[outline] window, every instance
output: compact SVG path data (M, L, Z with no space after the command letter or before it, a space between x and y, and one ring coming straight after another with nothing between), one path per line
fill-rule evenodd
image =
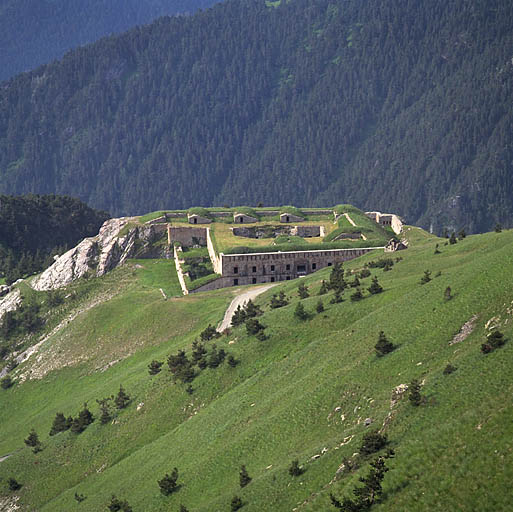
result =
M286 276L286 279L287 281L290 280L290 276Z
M312 263L312 270L316 270L317 266L316 267L316 263Z
M286 270L290 270L290 264L286 264Z
M328 266L332 266L332 263L330 262L328 262Z
M256 278L252 278L252 284L256 284L257 280Z
M271 271L275 271L275 266L273 265L271 265L270 268Z
M258 267L254 266L252 268L252 272L256 272L257 268Z
M234 274L238 274L238 267L234 267L233 272Z
M297 265L297 272L301 274L306 274L306 265Z
M238 285L238 279L234 279L233 281L233 285L236 286Z
M275 277L273 277L275 276L271 277L271 282L275 282Z

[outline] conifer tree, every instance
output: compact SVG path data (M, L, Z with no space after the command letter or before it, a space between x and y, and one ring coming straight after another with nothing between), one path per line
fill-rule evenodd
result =
M219 334L215 328L210 324L200 333L200 337L202 341L208 341L218 336Z
M120 388L114 400L115 405L117 409L123 409L127 407L130 402L131 398L125 391L121 384Z
M297 318L301 320L305 320L308 319L308 314L303 305L302 302L298 302L294 312L294 314Z
M235 327L244 323L246 319L246 315L244 310L242 309L240 303L234 312L234 313L231 320L231 324L234 328Z
M453 245L457 243L457 240L455 232L453 231L449 239L449 243L452 245Z
M270 304L271 309L274 309L285 306L289 303L287 299L284 291L280 291L278 295L277 294L273 294Z
M241 508L243 507L243 503L240 497L238 496L234 496L231 501L231 509L230 507L231 512L235 512Z
M424 274L420 281L420 284L425 284L431 281L431 271L425 269Z
M383 292L383 288L381 286L378 281L377 276L372 277L372 281L371 285L368 289L368 291L372 294L377 294Z
M16 479L12 477L9 477L7 483L8 483L8 487L10 491L16 491L20 489L21 489L22 485Z
M334 295L330 301L331 304L334 304L343 302L342 293L343 292L337 289L334 294Z
M330 289L342 293L347 286L347 285L344 279L344 270L341 263L336 263L333 268L330 274L329 285Z
M82 494L78 494L79 493L75 492L74 497L74 499L79 503L83 502L86 498L87 497Z
M171 475L167 474L160 480L159 479L158 483L160 490L163 495L167 496L171 494L176 491L179 487L177 483L178 477L178 469L175 467L171 473Z
M351 301L355 302L360 300L363 299L363 295L361 290L358 286L351 296L350 295Z
M323 303L321 299L319 299L318 303L317 301L316 309L317 313L322 313L324 311L324 307Z
M233 368L237 366L238 362L234 357L233 355L229 355L227 361L229 366Z
M387 339L383 331L380 331L377 343L376 342L375 348L376 352L379 357L383 356L391 352L396 348L394 344Z
M196 340L195 340L192 345L192 364L198 364L201 360L205 358L207 351L204 344L200 343Z
M112 397L105 398L96 400L100 408L100 422L103 426L108 423L112 420L112 415L111 411L110 404Z
M133 512L133 510L126 500L122 500L118 499L115 495L112 495L110 504L106 507L108 508L110 512Z
M24 443L28 446L33 448L33 452L36 453L42 450L42 447L37 433L33 428L26 439L24 439Z
M153 360L149 363L148 367L148 371L149 375L155 375L159 373L163 364L164 363L156 360Z
M240 487L242 488L246 486L250 483L252 479L249 475L246 469L245 465L242 465L239 474L239 479Z
M357 275L356 274L353 280L350 284L350 287L355 288L359 286L360 286L360 281Z
M300 299L304 299L309 297L309 293L308 288L304 283L301 283L298 287L298 297L299 295Z
M245 322L246 328L248 335L256 335L261 331L265 329L264 325L259 322L258 319L254 318L250 318Z
M245 319L252 318L254 318L263 314L263 312L260 306L255 305L253 301L250 298L245 305L244 307Z
M57 412L55 417L50 431L48 435L52 436L60 432L67 431L70 427L63 413L61 413Z
M180 506L179 512L189 512L189 511L182 503Z
M422 402L423 398L420 392L421 388L421 384L420 383L417 379L413 379L410 383L410 384L408 388L409 392L409 397L408 397L411 404L415 406L419 406Z
M320 289L319 290L319 295L323 295L327 293L328 289L328 288L327 284L325 280L322 280Z
M302 468L299 466L299 462L297 459L292 461L291 465L288 470L289 474L292 476L300 476L303 472Z

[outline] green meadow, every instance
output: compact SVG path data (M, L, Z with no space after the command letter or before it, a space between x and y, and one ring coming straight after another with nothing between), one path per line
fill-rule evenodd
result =
M229 511L232 496L239 495L245 511L333 511L329 496L350 497L358 479L368 473L370 457L361 461L355 470L337 473L344 459L352 459L367 431L381 429L395 453L383 482L383 498L372 511L511 511L510 485L513 480L513 271L513 231L468 236L454 245L414 227L404 227L410 248L396 253L371 253L343 265L355 275L370 261L385 257L395 260L391 271L370 267L372 276L360 279L364 299L353 303L349 287L340 303L331 303L333 292L318 296L322 280L329 280L330 268L274 287L255 299L265 312L259 319L268 338L261 342L240 326L205 344L209 351L214 343L239 362L234 368L225 362L216 368L196 369L197 376L189 385L174 381L165 360L180 349L191 355L191 346L208 324L217 325L239 287L181 296L173 263L162 260L133 260L105 276L74 283L64 291L65 303L46 312L46 333L51 335L36 354L12 372L16 384L7 390L0 389L0 456L12 455L0 464L0 500L16 494L21 510L47 512L106 511L112 495L128 501L134 511L179 511L182 504L193 512ZM76 416L86 402L96 419L81 435L68 431L48 436L56 412ZM97 400L116 394L121 384L132 398L128 408L116 412L108 424L100 425ZM414 379L422 382L423 403L415 408L405 394L392 403L393 389ZM157 481L176 467L179 472L179 489L167 497L160 493ZM507 342L486 356L479 349L493 327L504 333ZM310 316L302 322L294 315L300 282L307 285L311 296L301 301ZM378 358L374 348L381 330L397 346L393 352ZM22 442L34 427L44 448L36 454ZM288 306L270 310L271 295L283 290L289 299ZM473 330L463 341L451 344L456 333L475 316ZM252 480L245 488L239 487L239 469L244 463ZM152 359L165 362L160 373L150 376L147 368ZM376 275L384 291L373 296L368 293L372 277ZM304 470L299 477L290 476L287 468L295 458ZM7 486L9 476L23 485L15 494ZM419 282L427 269L432 280L423 285ZM457 368L452 374L443 374L448 363ZM318 300L323 300L324 312L316 313ZM43 304L47 295L33 292ZM451 300L445 298L446 288L451 287ZM75 493L86 498L78 503Z

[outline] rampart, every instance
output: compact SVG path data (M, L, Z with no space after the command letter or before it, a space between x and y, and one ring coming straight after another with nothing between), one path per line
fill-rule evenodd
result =
M383 247L374 247L370 248L340 249L323 250L279 252L243 254L220 255L223 286L232 286L283 281L300 277L329 266L356 258L371 251L378 249L383 250Z
M180 243L185 247L190 247L195 245L199 245L203 246L207 245L207 228L202 227L176 226L167 226L168 238L168 242L170 245L175 241Z

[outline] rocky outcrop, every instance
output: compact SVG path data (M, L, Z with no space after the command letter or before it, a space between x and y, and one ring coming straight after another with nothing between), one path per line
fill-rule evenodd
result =
M155 251L151 244L165 231L156 225L140 225L134 222L133 218L126 217L107 220L102 226L97 236L85 239L75 247L58 258L53 265L32 281L31 286L37 290L47 290L58 289L87 274L103 275L118 266L124 263L126 259L136 256L143 257L156 257ZM157 256L162 256L161 251Z
M9 292L4 296L0 300L0 323L2 318L7 312L16 310L22 303L22 299L21 295L20 290L16 288Z

